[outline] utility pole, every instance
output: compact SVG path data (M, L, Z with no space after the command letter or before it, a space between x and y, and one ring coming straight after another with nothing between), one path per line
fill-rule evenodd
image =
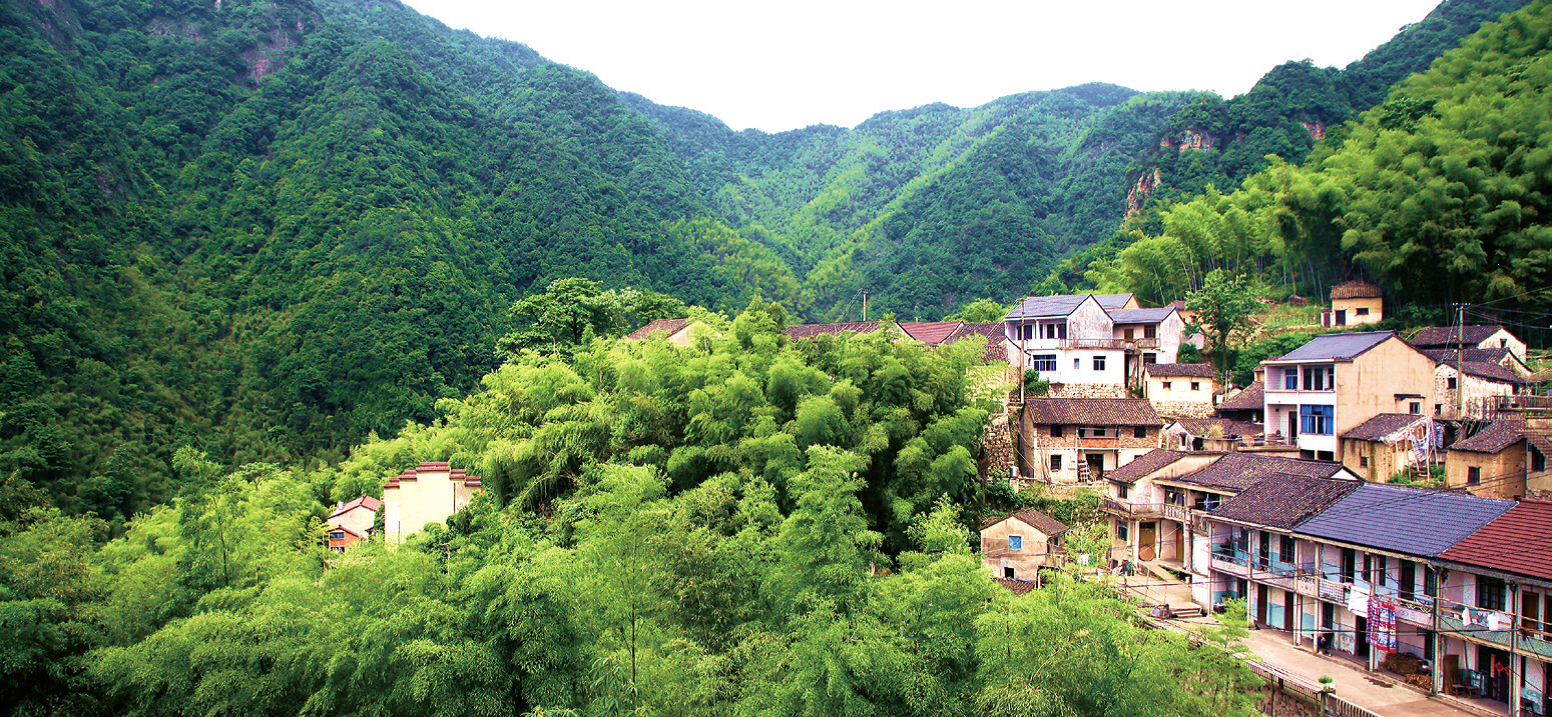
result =
M863 321L867 322L868 297L869 289L862 289L863 301Z
M1465 420L1466 405L1465 392L1466 382L1463 361L1464 323L1464 303L1457 303L1458 326L1457 349L1457 382L1458 416L1459 420Z

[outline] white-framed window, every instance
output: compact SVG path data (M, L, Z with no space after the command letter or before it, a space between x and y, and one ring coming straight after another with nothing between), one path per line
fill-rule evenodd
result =
M1057 370L1056 365L1056 355L1052 354L1035 354L1030 357L1031 363L1030 368L1038 372L1044 372L1053 373Z

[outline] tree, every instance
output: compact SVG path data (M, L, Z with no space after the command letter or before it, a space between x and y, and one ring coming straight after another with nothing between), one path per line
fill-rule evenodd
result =
M1215 269L1207 275L1200 290L1188 294L1186 308L1194 314L1195 319L1187 327L1188 333L1205 333L1219 353L1218 370L1223 371L1229 368L1230 342L1238 343L1248 336L1250 329L1246 319L1260 309L1260 304L1249 294L1243 277L1231 274L1221 269Z
M983 298L967 303L958 311L945 317L945 320L956 321L963 321L969 323L992 323L1002 321L1007 312L1006 307L991 298Z

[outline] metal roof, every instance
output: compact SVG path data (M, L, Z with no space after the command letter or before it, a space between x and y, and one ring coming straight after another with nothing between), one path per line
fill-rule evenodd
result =
M1460 493L1387 484L1365 483L1355 491L1309 520L1296 530L1300 534L1407 554L1432 557L1440 554L1512 508L1514 501L1478 497Z

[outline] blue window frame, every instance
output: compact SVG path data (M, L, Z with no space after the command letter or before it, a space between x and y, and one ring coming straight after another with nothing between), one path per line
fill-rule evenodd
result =
M1334 435L1334 407L1329 405L1300 405L1301 432L1305 434L1318 435Z
M1022 550L1022 536L1014 535L1010 535L1008 538L1008 548L1011 550Z

